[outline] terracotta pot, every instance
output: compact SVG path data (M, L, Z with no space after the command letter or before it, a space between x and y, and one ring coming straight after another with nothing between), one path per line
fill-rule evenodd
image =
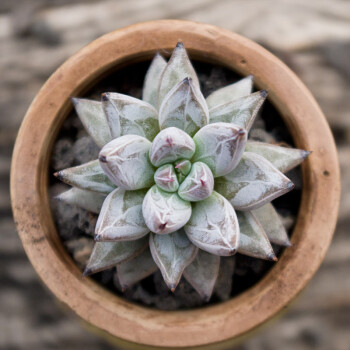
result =
M331 241L336 222L340 193L339 167L335 145L328 125L320 109L311 94L294 74L272 54L253 42L234 33L209 25L179 20L164 20L133 25L105 35L84 48L69 59L55 72L39 92L28 111L19 132L13 155L11 182L11 191L13 210L18 231L29 259L44 282L55 295L86 321L119 339L124 349L134 343L150 346L173 347L207 346L211 349L225 348L232 339L236 339L264 323L285 308L305 286L318 268L324 257ZM314 151L302 167L303 187L301 206L292 238L293 247L285 250L279 261L261 281L240 295L224 303L191 311L164 312L135 305L111 293L89 278L81 279L81 273L63 247L58 236L50 211L48 191L48 177L49 161L53 144L64 120L73 107L69 97L80 95L100 79L117 67L151 58L158 49L172 50L179 38L183 41L192 58L207 62L218 63L244 75L253 74L258 89L269 89L269 99L279 111L291 133L296 147Z

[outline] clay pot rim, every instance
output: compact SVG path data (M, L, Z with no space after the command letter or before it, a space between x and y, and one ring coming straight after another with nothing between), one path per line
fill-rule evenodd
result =
M270 319L284 308L306 285L321 263L331 241L337 218L340 194L340 176L336 148L328 125L319 107L307 89L289 69L273 55L252 41L226 30L210 25L188 21L172 20L162 20L137 24L106 34L85 47L66 61L50 78L42 88L30 106L18 134L13 156L11 174L11 195L13 211L18 231L29 259L44 282L55 295L86 321L114 336L129 342L151 346L175 347L207 346L241 336ZM132 60L143 60L149 58L159 49L171 51L179 39L183 41L191 56L207 62L217 62L244 75L254 74L257 87L269 90L269 99L280 112L290 131L297 147L314 151L302 167L304 184L300 210L292 239L293 247L285 250L280 260L260 282L240 295L224 303L194 310L165 312L135 305L111 293L89 278L81 279L81 273L64 249L57 234L50 211L48 191L48 167L52 146L64 119L72 108L69 97L79 95L87 89L95 79L107 73L114 67L126 64Z

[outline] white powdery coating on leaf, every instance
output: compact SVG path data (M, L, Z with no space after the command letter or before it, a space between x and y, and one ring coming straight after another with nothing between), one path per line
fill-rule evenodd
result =
M203 200L210 196L213 190L214 186L214 178L212 173L208 166L204 163L200 162L195 162L192 167L190 172L180 186L178 192L179 196L183 199L189 201L198 201Z
M238 166L230 173L216 180L215 186L215 190L222 194L226 198L227 198L236 210L253 210L278 197L291 190L294 186L292 182L263 157L253 153L245 152Z
M86 268L83 275L88 275L94 273L113 267L122 262L133 258L140 253L147 247L148 243L148 237L144 237L140 239L132 241L110 242L99 242L95 243L93 250Z
M235 211L229 202L221 195L214 191L210 197L202 201L193 203L192 215L189 221L184 228L190 240L201 249L213 254L223 256L229 256L235 254L239 241L239 226Z
M265 100L267 95L266 91L260 91L241 98L233 101L230 101L222 105L220 105L214 108L210 109L210 123L225 122L234 124L243 128L247 131L249 131L260 108Z
M246 77L233 84L226 86L215 91L207 97L206 101L209 108L210 109L245 96L250 95L252 90L253 84L253 76L249 75L251 76Z
M150 149L149 156L150 160L153 165L157 167L167 163L172 163L179 159L191 159L195 151L195 145L193 140L188 134L181 130L175 127L169 127L169 128L162 130L155 138Z
M68 184L79 188L97 192L105 193L107 194L114 190L115 186L111 183L103 170L100 165L98 160L94 160L75 167L68 168L55 173L58 179Z
M238 126L227 123L214 123L206 126L199 130L193 139L196 146L196 151L192 161L195 162L200 161L208 165L215 177L226 175L235 168L242 156L247 138L247 134L245 130Z
M275 260L276 257L270 243L268 238L263 228L256 217L250 212L243 212L237 211L237 216L239 224L240 230L240 239L238 248L238 252L242 254L257 258L269 260Z
M125 261L117 265L117 275L121 286L125 289L130 287L134 284L149 276L155 272L158 268L152 257L151 253L149 249L145 249L142 253L138 255L131 260Z
M283 224L282 220L272 204L268 203L257 209L252 211L252 212L259 221L263 228L269 240L273 243L280 245L286 246L290 246L291 244L288 237L286 230Z
M220 263L220 257L216 255L210 254L200 249L192 263L184 270L183 274L185 278L192 286L202 297L205 301L209 301L211 296L219 273Z
M154 183L154 169L148 158L149 151L152 143L145 138L137 135L125 135L114 140L104 146L99 155L100 164L103 170L112 182L116 184L119 187L128 190L134 190L151 187Z
M152 141L159 131L158 120L158 114L154 107L148 103L129 96L117 93L104 93L102 96L102 105L107 118L107 120L110 130L111 135L113 139L121 136L130 134L142 136Z
M150 231L160 234L165 234L177 231L179 229L185 225L191 216L191 204L188 202L181 199L177 193L169 193L159 189L155 184L147 193L144 199L142 208L144 220Z
M183 230L180 230L175 232L164 235L159 235L152 232L150 236L150 247L151 253L155 262L158 266L167 285L172 291L174 291L179 282L184 270L193 260L198 252L198 248L191 243Z
M199 81L196 73L190 61L186 51L182 43L178 43L172 54L172 55L161 77L159 89L159 93L158 106L162 103L163 99L172 88L181 81L186 78L191 78L195 84L199 85Z
M110 134L109 128L106 117L103 111L101 102L86 99L74 98L72 100L79 118L81 121L84 127L89 134L94 140L96 144L100 147L102 147L109 142L112 138Z
M135 240L140 238L147 234L149 230L144 221L142 214L142 203L146 192L145 190L133 191L126 191L119 188L108 195L103 204L96 226L96 240L101 241L116 241Z
M174 166L171 164L165 164L156 170L154 177L155 182L158 187L167 192L175 192L177 191L179 187L179 183L176 175Z
M177 84L165 97L160 107L159 114L159 125L161 130L170 127L176 127L183 130L191 136L192 136L201 128L209 123L209 112L204 98L197 84L194 84L190 78L186 78Z
M74 187L57 196L56 198L63 201L68 204L77 206L84 209L97 214L100 212L103 203L107 195L102 193L81 189Z
M148 70L146 74L144 82L143 87L142 99L152 105L156 108L158 108L158 93L161 76L167 64L166 60L158 53L156 53Z
M275 167L283 173L288 171L302 163L308 156L311 152L298 149L285 147L254 141L248 141L246 145L246 151L258 154L266 159L273 164L274 168Z

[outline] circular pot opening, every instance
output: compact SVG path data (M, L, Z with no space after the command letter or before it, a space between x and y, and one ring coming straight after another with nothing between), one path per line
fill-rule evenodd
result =
M213 295L209 302L204 301L183 277L174 294L169 290L165 284L159 271L134 285L130 289L123 291L118 281L116 269L112 268L92 275L91 278L115 294L140 305L152 307L164 310L184 310L211 305L225 301L242 293L256 284L273 268L276 263L238 254L234 257L221 258L220 272ZM52 174L56 171L97 159L99 150L92 139L86 132L76 113L72 110L63 124L54 145L50 171L50 189L51 197L70 188L55 178ZM66 250L75 263L83 271L89 257L94 242L93 236L97 215L90 213L83 209L73 207L52 198L51 207L58 234ZM99 100L103 92L116 92L132 96L141 99L143 82L150 60L112 68L108 76L100 77L81 97ZM250 139L266 142L275 142L294 146L292 136L281 116L271 102L266 100L250 132ZM214 63L209 63L191 60L199 77L203 94L205 98L212 92L224 86L234 83L244 77L238 73ZM302 189L302 176L300 166L286 174L296 185L294 190L280 197L273 202L279 213L283 218L290 237L294 228L300 205ZM272 245L276 254L279 258L285 248L277 245Z

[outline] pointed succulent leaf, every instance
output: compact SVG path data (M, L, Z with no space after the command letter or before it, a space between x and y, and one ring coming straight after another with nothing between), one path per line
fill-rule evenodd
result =
M198 248L190 242L183 230L180 230L166 235L162 235L151 233L149 241L151 253L155 262L158 266L167 285L173 292L178 284L184 270L193 260L198 252Z
M193 83L191 78L186 78L177 84L165 97L160 107L159 114L159 125L161 130L170 127L176 127L183 130L191 136L192 136L201 128L209 123L209 112L204 98L197 84Z
M150 161L154 166L158 167L164 164L174 162L179 159L191 159L195 151L195 145L192 139L188 134L181 130L177 128L173 127L169 127L169 128L162 130L155 138L153 142L149 153Z
M175 172L174 166L171 164L165 164L156 170L154 177L155 182L158 187L167 192L175 192L177 191L179 187L179 183Z
M196 150L192 161L196 162L200 161L208 165L215 177L222 176L228 174L236 167L242 156L247 138L247 134L245 130L240 127L227 123L214 123L204 127L195 135L193 139L195 143Z
M113 267L122 262L133 258L139 254L147 247L149 238L147 237L140 238L142 239L132 241L110 242L96 242L94 246L93 250L88 263L85 269L83 274L84 276L104 270Z
M212 254L223 256L229 256L235 254L239 241L239 229L238 222L235 211L229 202L221 195L213 190L212 195L205 200L193 203L192 214L190 219L184 228L190 240L198 247Z
M187 223L191 215L191 203L180 198L177 193L169 193L162 190L156 185L149 189L144 199L142 208L144 220L150 231L160 234L165 234L177 231Z
M161 76L167 64L166 60L157 52L146 74L144 83L143 88L142 99L152 105L156 108L158 108L158 93L160 81Z
M268 92L264 91L260 91L241 98L213 108L209 111L210 115L210 123L224 122L228 123L232 123L241 127L248 131L249 131L261 106L266 98Z
M97 214L100 212L102 205L106 197L106 194L92 191L84 190L74 187L57 196L56 198L68 204L77 206L84 209Z
M211 296L219 273L220 263L220 257L216 255L210 254L202 250L199 250L195 258L191 264L187 266L183 273L185 278L192 286L202 297L205 301L209 301Z
M95 232L96 232L95 241L116 241L135 240L140 238L147 234L149 230L144 221L142 214L142 203L146 193L146 190L128 191L118 188L109 194L104 202L97 222Z
M102 169L111 181L121 188L128 190L134 190L151 187L154 182L154 169L148 158L149 151L152 143L145 138L137 135L125 135L113 140L103 147L99 155L99 159Z
M134 284L149 276L155 272L158 268L154 261L150 251L147 247L143 252L135 257L131 260L125 261L117 265L117 275L122 288L125 289L130 288Z
M253 86L253 76L251 75L244 78L233 84L226 86L215 91L206 98L206 101L209 109L211 109L229 102L251 94Z
M175 171L179 174L181 174L185 176L189 174L192 165L190 161L185 159L180 159L174 163L175 169Z
M84 126L84 127L89 134L94 140L96 144L100 147L102 147L109 142L112 138L110 134L109 128L106 117L103 111L101 102L86 99L74 98L72 100L79 118Z
M280 217L274 207L271 203L268 203L253 211L252 212L258 220L263 228L270 242L280 245L285 246L291 246L286 230Z
M69 168L59 171L54 174L58 179L68 184L79 188L108 194L115 189L115 185L111 183L101 167L98 160L94 160L79 166Z
M277 260L268 238L263 228L260 224L256 217L250 212L243 212L237 211L237 216L239 224L240 230L240 238L238 250L239 253L253 257L268 260Z
M113 139L121 136L130 134L142 136L152 141L159 131L158 120L158 114L154 107L148 103L129 96L117 93L104 93L102 96L102 104L110 130L111 135Z
M212 173L208 166L204 163L200 162L195 162L192 166L191 170L180 186L178 192L179 196L183 199L191 202L203 200L210 196L213 190L214 184L214 178Z
M215 186L215 190L222 194L226 198L227 198L236 210L251 210L256 209L291 190L294 186L292 182L269 162L264 158L256 154L249 152L245 152L238 166L230 173L220 178L216 179Z
M271 144L261 142L253 141L248 141L246 145L245 151L254 153L258 154L268 160L275 167L283 173L285 173L302 163L309 155L311 152L293 148L283 147Z
M159 94L158 105L159 107L165 97L173 87L181 81L186 78L191 78L195 84L199 85L198 77L190 61L185 48L181 42L178 43L172 54L170 59L161 77L159 89Z

